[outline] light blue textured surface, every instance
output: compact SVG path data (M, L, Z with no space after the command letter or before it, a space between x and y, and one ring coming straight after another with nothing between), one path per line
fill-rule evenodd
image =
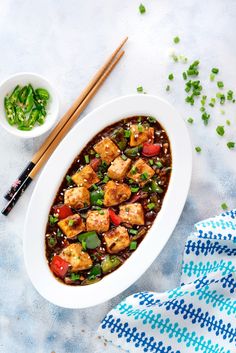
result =
M191 60L201 58L201 78L207 82L211 67L219 67L221 71L218 79L223 79L228 88L235 88L236 77L235 62L236 55L235 34L236 2L232 0L223 1L210 0L200 3L196 0L159 0L145 0L147 13L141 17L138 11L139 1L111 0L87 1L77 0L66 1L30 0L0 0L0 40L1 54L0 81L9 75L21 71L34 71L45 76L56 85L61 101L61 114L65 111L88 81L91 76L118 43L125 35L129 35L129 42L126 47L126 54L122 61L88 107L86 112L115 97L136 92L136 87L141 84L148 93L160 95L172 102L182 114L184 119L192 115L196 122L189 129L194 146L199 145L203 148L201 155L194 154L193 178L188 199L184 211L172 236L162 253L145 274L129 289L109 302L94 308L83 310L67 310L53 306L40 297L31 284L26 274L23 262L22 246L23 226L26 210L34 186L32 184L8 218L0 217L1 246L0 261L0 291L1 295L0 320L0 352L35 353L70 353L105 352L106 346L99 347L99 342L92 339L100 321L112 307L128 295L135 292L151 290L159 292L176 287L179 283L181 263L185 240L195 222L219 213L221 203L225 201L233 209L236 196L235 185L236 174L235 151L229 151L226 146L227 140L235 140L236 132L236 118L235 107L225 107L226 115L221 115L218 108L213 109L212 120L207 128L202 125L198 108L192 108L183 103L185 97L181 75L183 65L172 65L169 55L170 49L185 55ZM18 139L0 130L0 174L1 178L0 195L3 195L7 187L41 144L43 138L26 141ZM226 129L226 137L221 138L214 133L217 124L224 125L227 118L231 120L231 127ZM167 77L170 72L174 72L175 78L170 93L166 93ZM172 45L172 37L180 35L181 41L178 45ZM210 91L213 84L208 85Z

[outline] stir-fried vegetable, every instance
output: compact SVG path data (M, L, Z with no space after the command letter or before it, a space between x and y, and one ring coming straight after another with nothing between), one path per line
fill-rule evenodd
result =
M105 274L112 271L121 264L121 260L116 256L114 256L106 255L104 259L101 264L101 267L104 274Z
M122 221L121 217L116 214L112 209L109 209L109 215L112 222L115 226L119 226Z
M78 236L78 240L83 244L83 242L85 246L88 249L94 249L100 246L101 242L101 241L98 236L96 232L94 231L89 232L83 233Z
M102 189L98 189L93 191L90 193L90 199L91 205L101 205L104 203L102 202L104 195L104 191Z
M137 157L139 153L142 148L143 147L136 146L138 147L129 148L125 149L124 154L125 152L125 155L131 158L133 157Z
M57 256L54 256L51 262L50 267L53 273L57 275L58 277L63 278L64 278L67 272L69 267L69 263L63 259L59 256L55 255Z
M126 147L127 143L127 138L126 140L125 132L123 128L118 128L120 129L115 130L113 134L111 136L112 140L118 145L119 149L123 151Z
M57 214L59 219L61 220L73 214L73 213L70 207L66 205L62 204L63 205L57 205L53 207L54 213Z

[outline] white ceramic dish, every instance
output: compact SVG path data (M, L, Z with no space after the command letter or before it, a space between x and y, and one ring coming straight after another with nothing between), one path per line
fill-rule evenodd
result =
M33 284L40 294L48 300L56 305L68 308L86 308L104 302L119 294L137 280L147 269L159 254L169 238L179 218L186 200L190 183L192 164L192 149L186 126L180 115L176 112L174 108L165 101L155 96L143 95L133 95L116 99L100 107L89 114L73 128L50 158L41 175L36 186L30 202L26 219L24 233L24 254L27 271ZM69 286L58 281L51 272L48 266L45 255L45 231L49 210L59 186L68 168L76 156L92 137L105 127L123 118L136 115L148 115L155 116L167 132L171 143L173 166L170 182L162 207L153 225L139 247L121 267L95 284L84 286Z
M22 72L24 73L19 73L9 77L9 78L0 84L0 124L5 130L14 135L23 138L31 138L39 136L45 133L52 128L56 121L58 117L59 107L59 102L57 93L55 89L48 80L38 74L32 73ZM50 99L47 108L47 114L44 125L35 126L31 131L24 131L18 130L16 126L11 126L7 121L5 112L4 107L4 99L6 95L14 89L17 85L21 85L21 86L29 84L30 82L34 88L43 88L47 89L50 95Z

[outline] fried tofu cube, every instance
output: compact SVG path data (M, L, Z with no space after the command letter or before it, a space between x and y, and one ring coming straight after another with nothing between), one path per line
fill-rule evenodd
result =
M67 205L72 207L73 208L78 209L89 206L90 204L90 194L87 188L83 187L73 187L75 188L68 189L65 191L64 196L64 203Z
M132 225L144 225L144 214L142 206L140 203L132 203L128 204L120 206L120 210L119 214L120 218L121 216L122 222L128 223Z
M98 231L96 232L101 233L107 231L108 231L110 224L109 211L106 209L103 209L99 210L89 211L87 215L86 223L86 227L87 231Z
M87 165L73 175L72 178L72 179L77 185L78 186L82 187L89 188L94 184L95 184L100 181L100 180L96 173L90 165Z
M145 142L150 142L151 144L154 140L154 128L148 127L144 125L138 124L134 124L136 125L131 125L130 128L131 133L130 136L130 146L137 146Z
M119 204L129 199L131 195L131 191L129 186L128 185L124 183L120 184L111 180L105 185L104 192L104 205L107 207L114 206Z
M81 270L85 270L91 268L93 264L91 258L87 252L83 251L83 249L80 243L74 243L70 245L63 249L59 256L61 257L70 264L72 268L71 269L72 272L76 272Z
M99 154L102 160L109 164L120 154L120 150L119 149L116 145L110 138L106 137L100 141L94 146L94 150Z
M74 214L58 222L58 225L59 227L66 236L67 238L71 239L73 238L85 230L85 225L81 218L79 214Z
M115 180L122 181L125 177L127 173L130 168L131 163L131 159L127 158L127 160L123 160L119 155L111 164L109 168L108 169L108 175L110 178Z
M155 172L144 160L140 158L134 163L131 169L127 175L128 177L138 183L142 186L146 184L153 176L155 173Z
M107 251L112 254L118 253L128 247L130 243L130 240L128 232L126 228L122 226L117 226L119 227L115 228L104 234L104 238L106 245Z

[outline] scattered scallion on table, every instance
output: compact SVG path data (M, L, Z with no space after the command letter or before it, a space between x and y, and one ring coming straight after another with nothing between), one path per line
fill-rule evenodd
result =
M216 131L218 135L223 136L225 132L224 127L225 126L220 125L218 127L217 125Z
M199 153L201 152L201 147L197 146L196 145L195 150L198 154Z
M139 10L140 14L144 14L146 11L146 10L145 6L141 3L139 6Z
M234 149L235 145L235 142L230 141L227 143L227 147L230 149Z
M223 210L227 210L228 209L228 205L226 203L222 203L221 206L221 207Z
M177 36L173 38L173 42L176 44L178 44L180 42L180 38Z

